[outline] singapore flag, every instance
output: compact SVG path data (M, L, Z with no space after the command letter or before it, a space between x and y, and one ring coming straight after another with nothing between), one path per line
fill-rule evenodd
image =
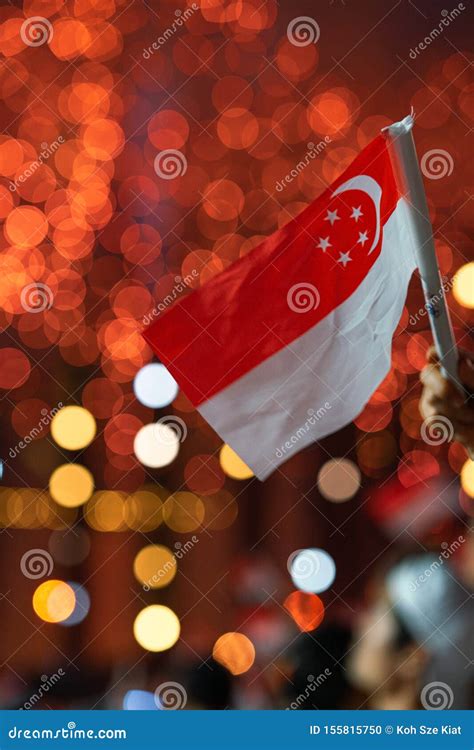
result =
M273 470L304 447L343 427L357 416L390 369L392 337L401 315L410 278L417 264L413 244L408 205L396 184L387 135L381 134L364 149L344 173L303 212L239 260L173 306L144 331L145 338L200 413L261 480L267 477Z

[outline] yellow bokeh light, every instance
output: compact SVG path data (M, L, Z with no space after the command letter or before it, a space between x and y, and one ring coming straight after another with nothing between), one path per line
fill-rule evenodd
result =
M74 525L78 513L77 508L67 508L59 506L54 501L47 492L43 492L37 499L35 509L39 526L42 526L49 529L58 529L69 528Z
M454 277L453 288L453 293L454 297L458 303L467 308L474 309L474 262L469 262L461 267L456 273Z
M175 613L169 608L163 605L151 605L140 611L134 622L133 628L134 636L139 645L146 650L153 652L160 652L169 649L175 644L179 637L180 633L180 625L179 620Z
M163 517L167 526L174 531L181 533L188 533L195 530L201 526L204 520L205 514L205 507L203 501L197 496L189 492L177 492L170 496L163 505Z
M32 602L35 613L45 622L54 623L62 622L68 619L75 609L76 599L73 589L68 584L61 580L51 579L39 585L34 593Z
M255 659L255 649L252 643L248 637L240 633L234 632L229 632L219 637L214 646L213 651L213 655L214 659L226 668L234 675L239 675L249 670L253 664Z
M10 492L7 502L6 511L9 521L9 525L19 528L33 528L37 527L37 521L35 509L36 498L39 494L37 491L26 488L19 488Z
M147 589L154 589L163 587L169 584L175 576L177 571L177 562L172 552L168 547L161 545L148 545L139 551L135 558L133 566L134 574L137 580Z
M84 518L89 526L99 531L112 532L125 530L126 526L124 517L125 511L125 504L126 494L116 491L100 491L95 493L88 503L84 513Z
M163 521L163 512L162 508L163 502L170 494L160 486L155 485L154 491L143 489L133 493L127 498L124 511L125 522L129 528L143 532L153 530L159 527Z
M238 515L238 505L231 493L225 490L222 490L217 493L203 498L205 509L205 528L213 530L222 530L227 528L233 524Z
M469 497L474 498L474 460L467 460L464 464L461 470L460 481L461 479L461 485L464 491Z
M248 479L254 476L252 471L233 450L229 445L225 444L221 447L219 459L222 469L229 477L239 480L243 480Z
M95 436L96 432L96 423L92 414L86 409L80 406L72 405L61 409L55 415L51 423L51 434L56 443L63 448L69 450L79 450L84 448L91 443Z
M50 477L49 488L50 494L57 503L65 507L77 507L87 502L93 493L94 485L94 481L92 475L85 467L75 464L64 464L56 469Z
M326 462L321 468L318 475L318 488L321 494L328 500L335 502L343 502L349 500L358 490L360 486L361 475L358 467L351 460L342 458L343 459L333 459Z

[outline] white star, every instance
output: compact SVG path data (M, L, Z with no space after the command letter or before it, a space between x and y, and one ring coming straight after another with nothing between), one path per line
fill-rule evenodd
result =
M352 259L350 256L349 252L345 253L340 253L339 255L338 262L342 263L345 269L347 263L352 261Z
M361 206L357 207L352 207L353 209L352 213L350 217L351 218L352 218L357 222L360 217L363 216L363 212L361 210Z
M320 241L317 247L321 249L324 253L328 247L332 247L332 245L329 240L329 236L325 238L319 238Z
M338 214L337 208L333 211L327 211L327 215L325 218L325 220L329 221L332 227L334 225L335 221L340 220L340 217L336 214Z
M368 232L367 231L363 232L359 232L359 238L357 242L358 245L360 243L362 246L363 247L366 241L367 243L368 239Z

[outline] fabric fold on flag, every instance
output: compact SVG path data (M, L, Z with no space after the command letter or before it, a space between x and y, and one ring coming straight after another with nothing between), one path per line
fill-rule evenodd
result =
M176 304L143 332L146 340L202 415L262 481L296 452L348 424L359 414L390 368L392 338L402 312L411 275L416 266L408 208L398 191L386 138L381 134L361 152L348 169L298 216L261 243L249 253Z

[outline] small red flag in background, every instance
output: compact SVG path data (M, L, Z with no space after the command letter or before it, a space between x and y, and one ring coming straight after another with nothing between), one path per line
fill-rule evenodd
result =
M385 136L379 135L359 155L338 180L300 214L241 259L176 304L145 331L143 335L195 406L225 441L229 443L260 479L264 479L279 465L307 445L339 429L356 417L389 370L392 336L403 310L408 284L416 263L410 236L407 205L398 192Z

